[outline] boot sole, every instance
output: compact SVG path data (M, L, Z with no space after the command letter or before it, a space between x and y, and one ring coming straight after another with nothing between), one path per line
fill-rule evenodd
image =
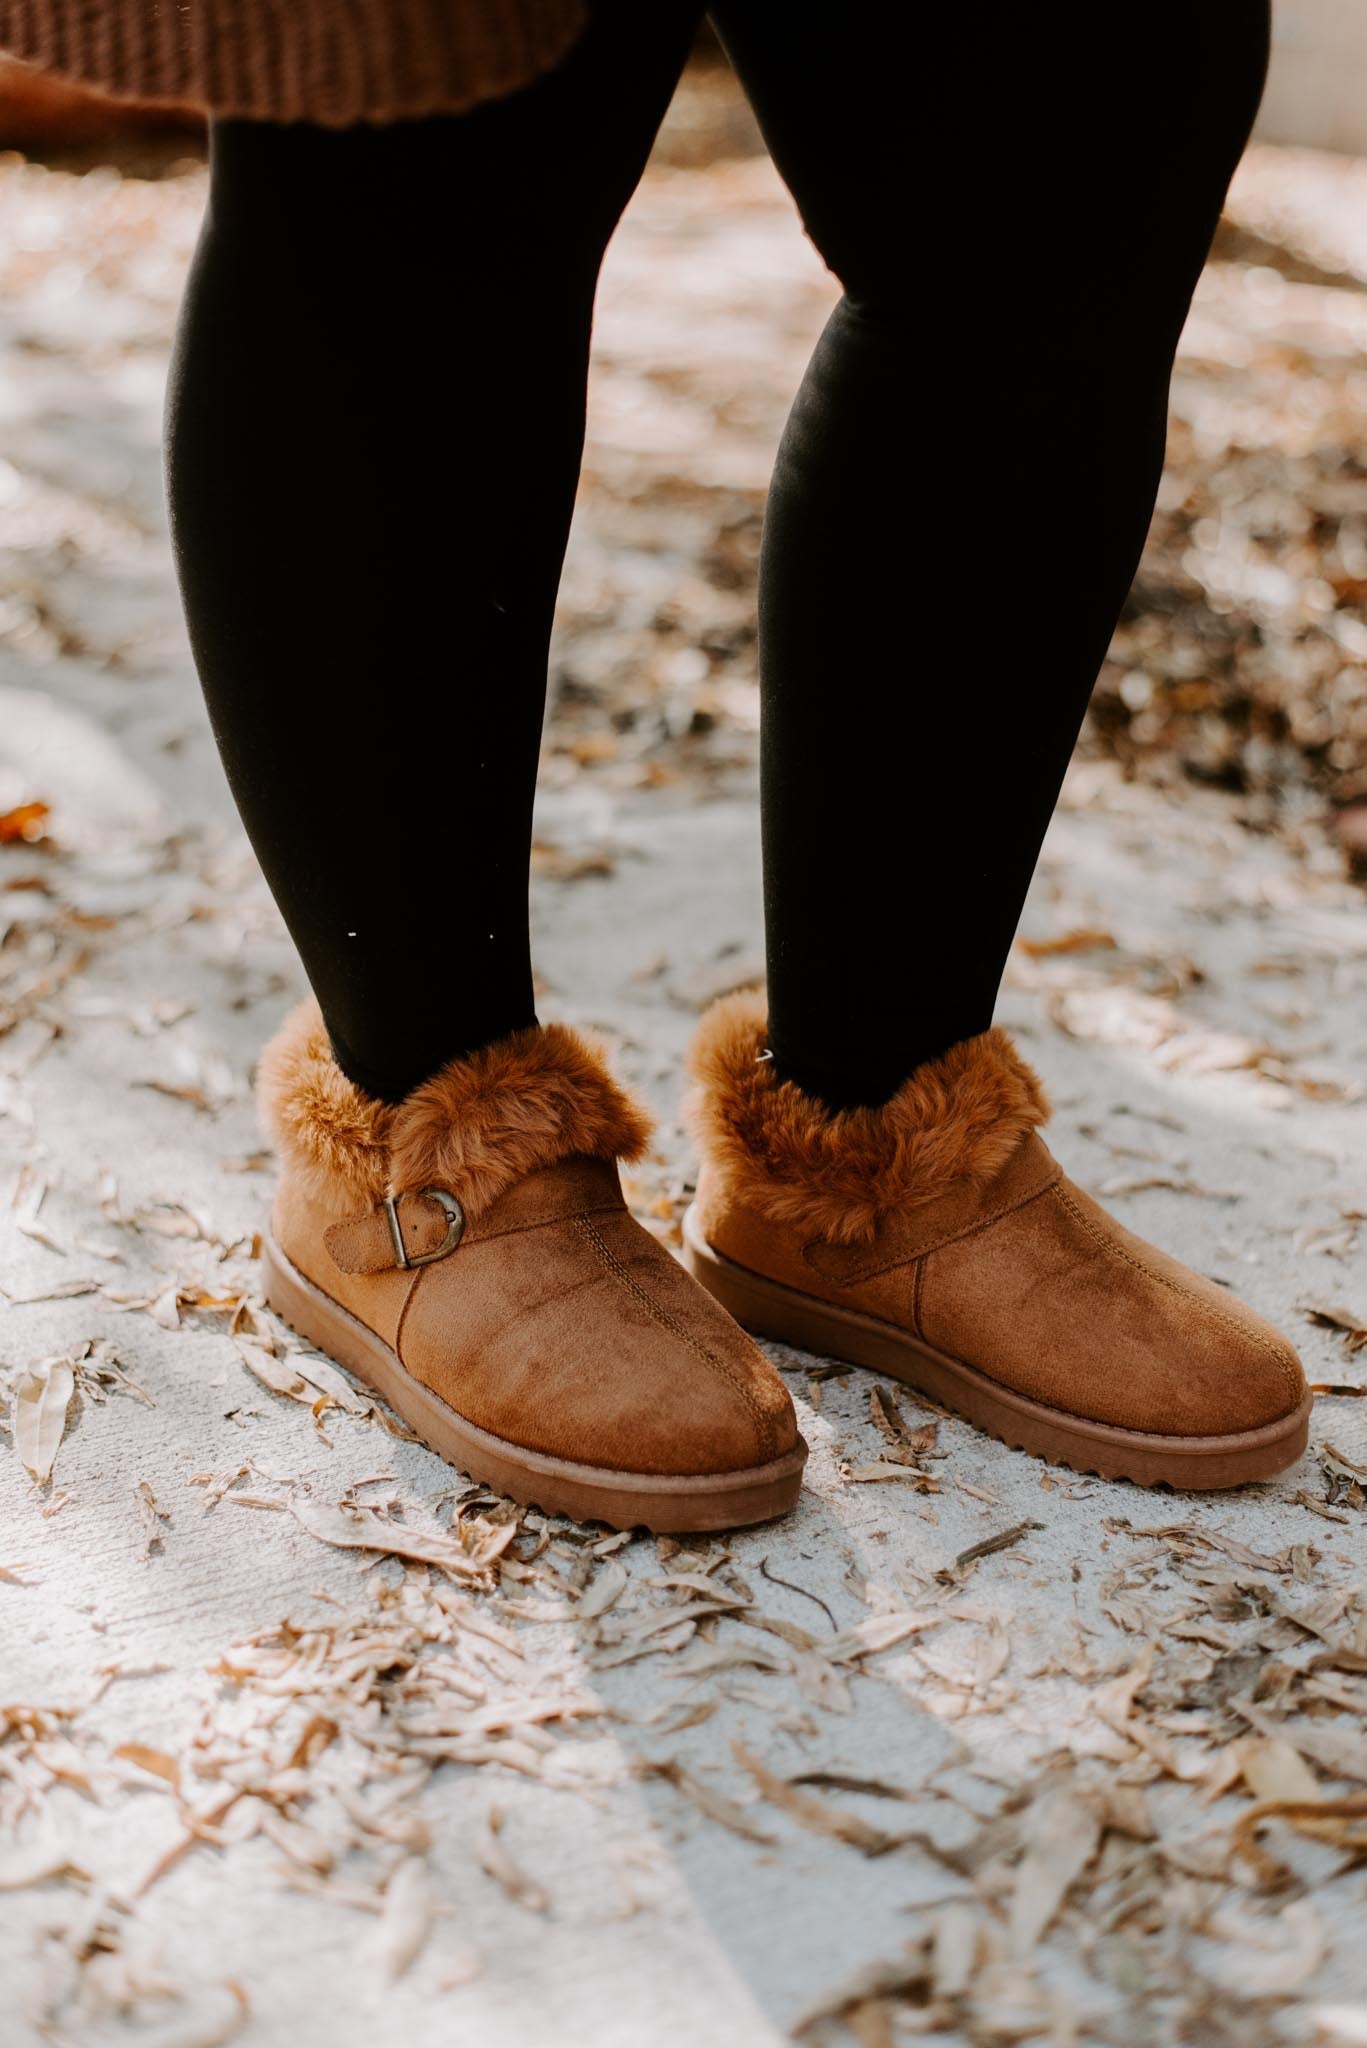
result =
M261 1253L267 1304L286 1325L373 1390L431 1450L473 1479L518 1503L586 1522L602 1522L617 1530L642 1527L656 1533L694 1533L734 1528L771 1520L789 1511L797 1500L808 1447L800 1438L794 1450L762 1466L722 1473L680 1476L620 1471L564 1460L500 1438L471 1423L406 1370L395 1352L363 1323L306 1277L268 1235Z
M1254 1430L1221 1436L1154 1435L1076 1417L1008 1389L970 1365L919 1342L897 1326L856 1311L824 1303L728 1260L705 1241L691 1207L683 1221L684 1263L693 1275L750 1334L891 1375L1009 1446L1083 1474L1181 1489L1225 1489L1272 1477L1296 1461L1306 1447L1312 1398L1308 1392L1293 1413Z

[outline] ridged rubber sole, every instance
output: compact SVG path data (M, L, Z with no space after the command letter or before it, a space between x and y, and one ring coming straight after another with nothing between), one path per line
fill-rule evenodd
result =
M898 1327L862 1313L819 1301L728 1260L705 1241L691 1207L683 1220L684 1262L692 1273L747 1331L815 1355L866 1367L898 1379L1009 1446L1086 1475L1185 1489L1225 1489L1274 1476L1296 1461L1306 1447L1312 1399L1308 1392L1293 1414L1253 1430L1215 1437L1139 1432L1070 1415L1006 1388L975 1368L923 1344Z
M762 1523L790 1511L797 1498L808 1448L801 1439L792 1451L766 1465L722 1473L678 1476L618 1471L560 1459L497 1437L474 1425L408 1372L394 1352L375 1333L306 1277L268 1235L261 1253L267 1304L292 1329L379 1395L428 1447L474 1480L519 1503L587 1522L602 1522L615 1529L642 1527L657 1533L698 1533Z

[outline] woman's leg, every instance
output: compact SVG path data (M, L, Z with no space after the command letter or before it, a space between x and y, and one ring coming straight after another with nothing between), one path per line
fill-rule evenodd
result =
M816 246L845 287L796 400L773 477L761 567L762 764L770 1042L778 1070L834 1107L883 1101L915 1066L987 1027L1031 874L1090 691L1139 555L1161 469L1170 365L1193 288L1259 99L1268 43L1266 0L1207 7L1157 0L1142 9L988 4L949 28L898 26L874 0L852 0L838 13L811 0L721 0L720 28Z
M232 122L214 127L210 203L185 302L168 403L168 471L174 542L194 652L233 792L348 1075L371 1094L398 1101L440 1065L534 1020L526 899L533 791L543 714L547 640L579 466L592 301L602 252L640 172L697 25L698 0L601 0L586 36L559 71L526 91L463 116L343 131Z

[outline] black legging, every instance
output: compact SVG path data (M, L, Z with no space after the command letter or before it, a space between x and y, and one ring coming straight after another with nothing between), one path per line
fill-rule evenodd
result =
M879 0L728 0L713 12L810 236L844 287L792 410L770 493L760 579L763 828L771 1042L779 1069L835 1106L883 1100L917 1064L987 1026L1029 879L1088 696L1138 557L1159 477L1173 349L1261 88L1268 36L1266 0L979 6L933 26ZM235 798L349 1075L396 1100L440 1064L534 1019L525 894L548 636L579 466L593 292L605 245L637 181L699 22L700 0L603 0L568 62L532 88L466 115L339 132L235 122L214 125L210 203L185 302L168 406L173 535L195 654Z

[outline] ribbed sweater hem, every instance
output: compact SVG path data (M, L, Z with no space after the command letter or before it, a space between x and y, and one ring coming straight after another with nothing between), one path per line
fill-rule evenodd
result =
M585 0L0 0L0 50L124 100L199 104L219 116L336 126L462 111L528 84L563 59L585 24Z

